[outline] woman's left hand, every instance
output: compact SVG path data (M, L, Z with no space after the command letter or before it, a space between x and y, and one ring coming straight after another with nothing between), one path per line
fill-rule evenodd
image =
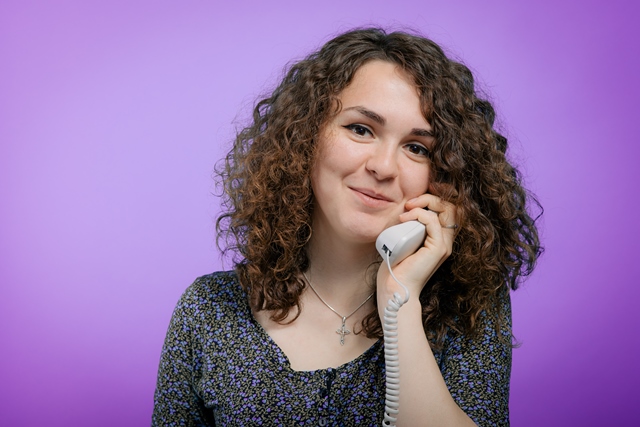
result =
M460 227L457 222L456 207L452 204L444 201L437 196L427 193L406 202L405 207L408 211L400 215L401 222L416 220L426 225L426 236L423 246L414 254L408 257L393 268L394 274L410 291L412 295L418 295L429 279L446 259L451 255L455 236ZM378 273L378 293L390 297L395 292L404 293L394 279L390 277L389 271L384 264L380 266Z

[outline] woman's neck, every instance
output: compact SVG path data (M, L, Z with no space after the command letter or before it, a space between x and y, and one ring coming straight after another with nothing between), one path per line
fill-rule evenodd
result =
M312 285L321 295L343 302L344 306L350 306L356 302L360 302L373 291L371 280L372 269L377 257L377 253L374 244L347 244L343 242L331 241L314 236L307 247L307 251L310 262L310 266L306 274Z

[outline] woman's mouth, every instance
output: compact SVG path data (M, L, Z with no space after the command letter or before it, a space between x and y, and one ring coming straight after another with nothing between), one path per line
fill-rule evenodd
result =
M378 208L381 207L386 206L393 201L391 198L374 190L366 188L360 188L350 187L350 188L361 202L370 207L374 207Z

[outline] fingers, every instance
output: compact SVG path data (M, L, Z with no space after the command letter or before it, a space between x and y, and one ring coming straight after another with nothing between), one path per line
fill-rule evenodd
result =
M413 292L419 292L435 272L452 253L454 240L459 227L454 227L457 218L455 205L444 201L439 197L432 194L424 194L406 202L405 206L406 212L400 215L400 220L404 222L412 220L416 220L424 224L426 228L426 238L421 248L414 254L405 259L394 268L395 272L405 285L409 285ZM379 271L379 283L394 289L395 282L389 282L384 269Z
M453 230L449 230L442 227L440 223L439 216L437 212L419 207L404 213L400 216L402 222L417 220L426 226L426 237L420 249L414 254L406 258L394 268L395 273L401 278L402 282L415 292L420 292L422 288L445 260L451 255L453 246Z
M438 215L439 222L441 227L452 232L455 235L459 227L456 214L456 207L452 204L444 201L435 195L429 194L425 194L410 200L406 203L405 208L410 211L417 208L422 208L434 212ZM414 220L419 218L410 218ZM402 220L406 220L403 217Z
M449 245L451 247L452 239L441 225L436 212L420 208L415 208L410 211L403 213L399 218L404 222L412 220L417 220L426 226L426 238L423 244L423 246L431 249L437 257L444 256L447 254Z

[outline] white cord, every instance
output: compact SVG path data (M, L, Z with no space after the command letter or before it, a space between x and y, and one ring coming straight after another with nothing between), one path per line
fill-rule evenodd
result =
M393 293L393 298L388 300L388 304L385 308L384 312L382 328L383 328L386 372L386 384L385 407L384 419L381 425L386 426L395 427L395 423L399 412L399 398L400 372L398 351L397 316L400 307L408 301L409 297L409 289L397 279L392 270L389 258L389 251L386 251L386 260L389 271L394 280L405 290L405 295L404 300L398 292Z

